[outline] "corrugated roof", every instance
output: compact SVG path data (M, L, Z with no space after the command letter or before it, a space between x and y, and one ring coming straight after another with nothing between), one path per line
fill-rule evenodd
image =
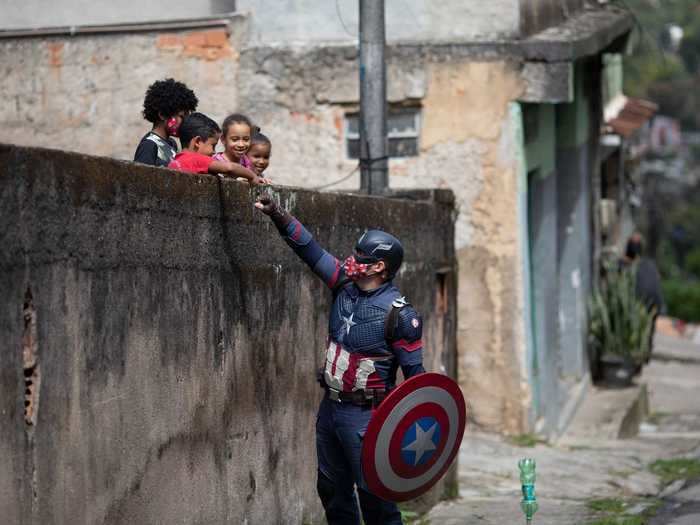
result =
M658 110L658 106L654 103L647 100L636 98L626 98L625 103L614 117L606 120L606 126L610 132L618 134L627 139L643 126Z

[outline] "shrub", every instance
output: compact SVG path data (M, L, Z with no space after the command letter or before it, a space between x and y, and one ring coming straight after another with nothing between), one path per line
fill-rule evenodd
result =
M686 269L696 277L700 279L700 248L695 248L686 255L684 261L684 265Z
M653 316L636 296L635 289L635 269L631 268L618 272L608 272L606 280L599 290L594 291L589 302L589 342L594 348L594 355L615 355L640 364L648 355Z
M696 323L700 322L700 282L677 279L666 279L662 281L662 286L667 309L669 315L683 320L687 322Z

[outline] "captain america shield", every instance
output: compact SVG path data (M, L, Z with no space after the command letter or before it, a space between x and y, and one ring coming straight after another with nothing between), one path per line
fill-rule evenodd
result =
M379 406L369 422L362 447L362 465L365 482L372 493L386 500L400 502L414 498L428 491L445 473L452 463L460 447L466 423L466 408L464 398L458 385L449 377L435 373L423 373L410 378L393 390Z

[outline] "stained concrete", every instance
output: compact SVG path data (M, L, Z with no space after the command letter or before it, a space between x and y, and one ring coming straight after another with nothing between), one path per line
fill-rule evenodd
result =
M532 523L550 525L588 525L606 516L591 510L589 502L595 499L613 498L626 503L625 514L629 516L639 515L646 508L662 499L657 516L646 521L651 525L696 524L700 505L696 481L686 481L688 489L670 494L649 467L657 459L700 458L700 435L697 431L698 404L691 408L682 399L665 396L650 399L655 425L631 439L618 439L604 419L619 420L628 409L628 398L636 396L640 390L632 389L627 392L617 392L616 406L600 406L598 412L592 403L575 416L571 434L555 443L538 443L531 447L521 447L504 437L471 431L466 432L460 451L459 486L460 498L453 502L442 503L424 517L422 522L437 525L451 524L470 525L524 523L524 518L518 504L522 498L517 461L525 457L535 458L537 465L535 491L540 506ZM652 360L639 381L647 386L650 391L668 389L675 372L662 367L663 363ZM694 371L693 380L685 395L695 400L700 394L700 366L685 364ZM688 352L697 352L700 348L689 341L677 340L675 347L683 347ZM596 396L601 405L610 402L611 396ZM657 340L660 352L667 348L664 341ZM679 411L686 417L680 421Z
M247 185L117 161L49 150L0 146L0 211L4 226L0 233L0 342L0 514L7 523L318 523L321 511L315 491L314 415L320 391L314 377L322 356L330 294L288 248L267 218L252 208L253 193ZM291 189L273 189L283 204L301 219L324 246L342 257L366 227L385 227L404 241L407 262L398 279L410 301L424 314L426 358L429 368L455 371L452 198L449 192L429 192L429 200L383 199ZM25 367L23 351L32 340L32 323L25 319L29 292L36 317L36 357L42 380L33 402L36 424L25 422ZM445 485L431 495L434 502Z
M519 39L508 36L470 40L450 32L469 31L480 24L444 24L420 41L393 40L387 50L388 98L393 105L420 107L419 156L390 160L390 183L393 190L421 187L450 188L456 195L455 241L460 268L459 335L459 366L462 385L473 400L473 417L483 428L516 433L533 429L537 416L531 418L532 380L527 375L527 288L523 275L527 241L522 235L518 125L512 111L516 99L537 102L570 96L572 61L615 43L632 27L628 12L610 6L580 11L576 0L567 1L570 18L559 26L539 30L562 17L550 0L542 0L527 6L534 23L522 28L530 37ZM346 156L346 114L357 111L357 47L343 35L337 45L318 45L318 33L341 31L334 3L306 0L284 4L292 16L276 16L269 27L286 26L274 35L282 40L272 45L259 31L260 13L274 7L272 2L238 3L244 13L232 18L226 32L220 27L208 29L0 40L0 61L7 65L0 86L0 96L9 102L0 108L0 141L39 144L128 159L148 126L139 115L145 89L154 79L173 76L186 82L200 97L200 110L220 122L230 112L248 112L274 142L269 176L277 183L335 190L353 190L359 187L358 163ZM454 12L466 17L477 4L428 7L410 1L403 15L416 14L416 27L426 28ZM551 412L567 412L577 389L581 362L566 360L576 365L559 390L547 389L543 398L553 403ZM515 20L519 2L499 1L477 6L480 16L497 13L509 4ZM491 15L482 36L499 24L512 25L512 20ZM351 25L350 4L340 3L340 16ZM320 7L311 18L301 11L312 4ZM302 46L293 45L294 35L310 38ZM569 347L583 361L582 344ZM554 428L556 415L549 414L546 425ZM313 31L305 31L303 23L314 23Z

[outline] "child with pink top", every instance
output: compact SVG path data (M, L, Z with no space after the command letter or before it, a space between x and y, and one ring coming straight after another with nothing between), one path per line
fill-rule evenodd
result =
M225 118L222 124L222 130L221 141L225 149L221 152L214 155L214 160L233 162L252 170L253 165L247 154L251 146L251 137L258 129L246 115L234 113Z

